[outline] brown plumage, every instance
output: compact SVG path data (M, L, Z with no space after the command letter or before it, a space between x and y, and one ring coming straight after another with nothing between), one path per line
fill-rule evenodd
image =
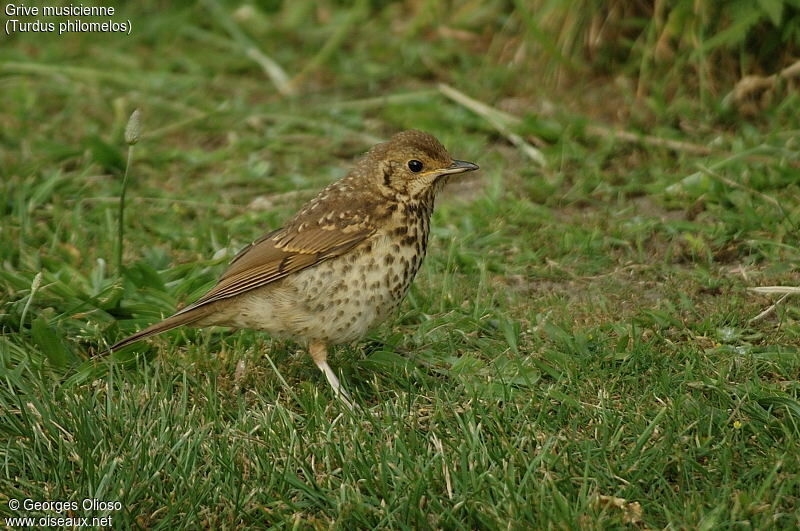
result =
M339 397L350 406L346 393L326 361L328 346L357 340L386 318L404 297L425 255L435 196L451 175L478 169L475 164L452 159L439 141L429 134L413 130L396 134L387 142L374 146L347 176L331 184L305 206L281 228L265 235L244 249L235 257L214 288L195 302L168 318L114 344L108 351L117 350L142 339L184 325L250 328L293 339L307 346L312 357Z

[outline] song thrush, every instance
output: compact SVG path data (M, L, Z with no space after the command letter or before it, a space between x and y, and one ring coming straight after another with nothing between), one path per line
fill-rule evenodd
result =
M318 368L323 372L337 396L350 406L347 394L327 362L328 346L356 341L386 318L401 302L425 256L435 197L451 175L478 169L476 164L453 159L435 137L424 132L410 130L396 134L387 142L374 146L347 176L331 184L307 204L282 227L261 237L239 253L214 287L197 301L164 320L114 344L108 351L114 351L147 337L184 325L199 326L223 326L261 330L276 336L289 338L305 345Z

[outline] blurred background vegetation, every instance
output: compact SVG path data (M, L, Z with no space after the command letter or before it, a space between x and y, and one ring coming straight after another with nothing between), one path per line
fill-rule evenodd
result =
M0 486L0 515L10 515L3 498L69 499L95 496L124 502L118 526L230 527L286 522L305 527L505 527L508 522L571 527L797 527L800 489L800 311L790 295L800 284L800 0L549 1L539 0L174 1L145 0L118 4L113 21L131 20L133 33L0 33ZM203 294L237 250L278 224L323 186L346 173L355 157L400 129L419 128L437 135L455 157L480 163L482 171L448 188L436 210L429 256L398 316L363 343L339 349L332 363L374 417L340 417L319 376L294 345L249 332L179 331L96 363L87 356ZM130 115L138 107L144 119L141 138L132 151L121 271L117 271L117 205L129 152L122 135ZM753 293L756 286L779 286L773 294Z

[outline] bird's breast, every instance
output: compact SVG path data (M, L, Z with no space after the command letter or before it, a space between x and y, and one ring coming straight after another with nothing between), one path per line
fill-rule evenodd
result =
M425 256L430 221L424 210L408 212L397 209L394 216L365 241L346 253L298 272L266 289L249 294L238 308L238 321L246 320L247 328L258 328L303 342L321 341L331 344L349 343L363 337L369 330L387 318L399 305L406 294Z

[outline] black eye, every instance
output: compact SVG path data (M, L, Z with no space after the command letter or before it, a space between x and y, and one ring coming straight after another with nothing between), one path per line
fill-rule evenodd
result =
M413 159L408 162L408 167L411 171L416 173L422 171L423 167L423 164L419 160Z

